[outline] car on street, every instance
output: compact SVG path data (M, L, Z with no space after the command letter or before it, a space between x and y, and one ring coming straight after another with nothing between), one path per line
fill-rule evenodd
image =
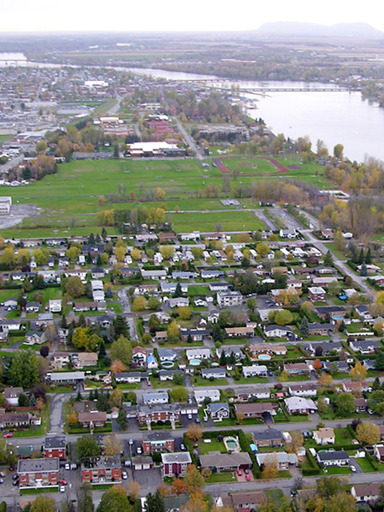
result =
M70 470L70 464L69 463L65 463L65 467L64 465L65 470Z
M4 479L2 478L0 478L0 484L3 484L4 483Z
M59 481L59 484L62 485L66 485L69 483L64 479L63 479Z
M127 471L123 470L122 471L122 479L126 480L128 478L128 474Z
M59 492L64 493L66 489L64 485L60 485L59 488Z

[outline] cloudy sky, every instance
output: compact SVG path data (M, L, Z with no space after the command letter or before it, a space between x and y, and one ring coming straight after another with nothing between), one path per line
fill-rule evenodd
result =
M349 0L323 0L319 2L311 2L307 0L242 0L235 2L219 0L192 0L191 2L179 0L147 0L143 2L132 0L65 0L60 2L53 0L0 0L0 32L17 31L190 31L254 30L264 23L274 21L296 21L317 23L327 25L343 22L365 22L384 32L383 4L378 0L366 0L363 4Z

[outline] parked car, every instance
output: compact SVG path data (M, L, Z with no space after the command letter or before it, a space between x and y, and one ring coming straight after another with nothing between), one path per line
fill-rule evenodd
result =
M3 436L3 438L11 438L13 437L13 433L5 433Z
M198 418L196 418L195 421L195 423L199 424L200 423L200 419Z
M59 484L62 485L67 485L68 482L64 479L63 479L59 481Z
M246 480L249 481L251 480L251 478L250 474L246 474L245 477Z
M60 485L59 488L59 492L64 493L66 489L64 485Z
M192 418L192 414L188 414L188 419L191 420Z
M64 466L65 470L70 470L70 463L69 462L64 464L66 465Z
M184 444L182 443L180 446L181 451L186 451L186 448Z
M352 472L356 472L357 470L355 466L354 465L350 465L350 468Z
M128 477L127 471L123 470L122 471L122 479L126 480Z
M136 450L138 455L142 454L142 448L141 447L137 447L137 449Z
M242 470L238 469L237 471L237 475L240 476L242 476Z
M3 484L4 483L4 479L2 478L0 478L0 484Z
M244 473L247 474L249 474L249 469L245 468L247 469L244 469Z

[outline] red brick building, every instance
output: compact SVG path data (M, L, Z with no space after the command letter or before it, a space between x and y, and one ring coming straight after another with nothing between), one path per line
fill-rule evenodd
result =
M139 411L137 412L138 420L140 424L152 423L156 423L159 421L170 421L176 423L180 421L180 406L176 403L171 404L167 404L145 405L141 406Z
M81 476L82 482L91 482L92 484L121 483L122 479L122 471L120 457L116 456L101 457L101 459L96 462L91 459L84 461L81 466Z
M57 458L62 460L66 460L66 440L65 436L47 436L44 443L43 447L43 451L45 458Z
M158 431L160 432L152 432L144 434L143 445L143 451L146 455L148 453L159 452L174 452L174 438L167 432Z
M22 459L18 461L18 465L19 485L20 489L30 487L35 488L44 487L57 486L59 481L59 458L47 459Z

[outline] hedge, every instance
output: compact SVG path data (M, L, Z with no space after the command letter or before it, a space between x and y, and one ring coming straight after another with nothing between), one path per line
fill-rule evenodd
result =
M304 476L310 476L319 475L321 470L317 462L317 461L308 448L306 448L306 456L308 461L312 467L307 469L303 468L302 472ZM304 471L310 472L309 474Z

